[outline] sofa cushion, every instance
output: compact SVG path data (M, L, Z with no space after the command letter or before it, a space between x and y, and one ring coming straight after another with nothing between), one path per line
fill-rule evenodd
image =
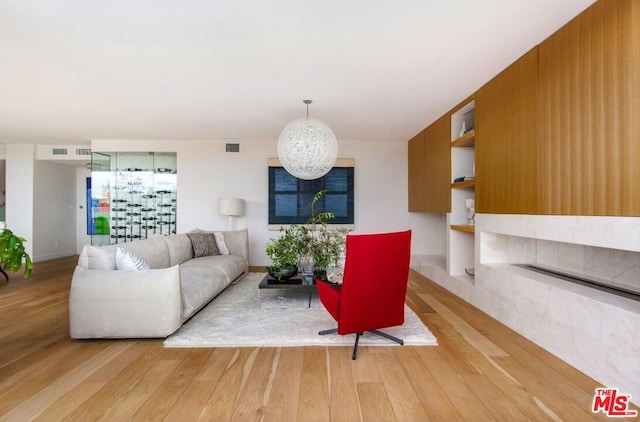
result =
M221 272L224 276L224 280L227 284L233 281L245 272L248 272L248 264L243 258L232 255L216 255L212 256L195 258L180 265L181 268L204 268Z
M140 257L147 263L151 269L167 268L170 266L169 249L162 235L155 235L146 239L118 245L126 248L130 252ZM114 252L114 259L115 257L115 250Z
M163 237L167 245L169 252L170 264L171 266L178 265L193 258L193 251L191 241L186 233L179 234L173 235Z
M193 231L188 233L187 233L192 243L194 259L195 258L216 255L220 254L215 238L214 234L209 232L197 231Z
M168 246L161 235L157 235L150 238L122 244L101 246L97 246L85 245L79 257L78 265L84 268L102 270L117 270L116 261L116 249L119 247L125 247L127 251L141 258L148 264L151 269L164 268L171 266L170 263Z
M229 254L229 250L227 246L225 241L224 234L221 232L214 232L215 240L221 255L227 255Z
M244 257L247 261L249 258L248 235L248 229L218 232L208 231L197 228L188 233L213 233L215 237L217 233L221 233L223 238L223 242L217 242L221 254L224 254L222 250L226 248L229 254ZM224 247L220 248L221 243L224 243Z
M228 248L231 255L242 257L248 261L249 259L249 250L248 233L248 229L241 229L243 230L227 231L222 232L224 236L226 245Z
M190 317L196 312L203 307L213 298L227 287L226 276L223 272L215 268L186 266L184 264L179 266L180 274L181 297L182 303L182 320L184 321Z
M107 270L116 270L115 257L115 247L109 246L99 247L88 245L86 245L80 255L79 265L86 269Z
M149 269L149 265L141 258L138 256L133 254L122 247L118 247L116 250L115 260L117 270L138 270Z
M200 257L187 261L180 265L180 279L182 292L183 318L185 320L198 310L216 295L226 288L232 282L244 273L248 271L248 263L242 258L231 255L213 255L215 256Z

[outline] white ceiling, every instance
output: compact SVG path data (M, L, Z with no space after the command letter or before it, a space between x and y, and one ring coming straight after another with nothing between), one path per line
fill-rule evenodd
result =
M288 121L305 116L304 98L314 99L309 114L331 126L339 140L406 141L591 4L593 0L228 0L39 0L0 0L0 143L87 143L93 139L182 139L253 140L276 139Z

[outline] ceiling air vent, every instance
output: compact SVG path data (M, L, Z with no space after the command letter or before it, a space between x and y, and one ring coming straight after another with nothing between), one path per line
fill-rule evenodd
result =
M90 156L91 154L91 149L89 148L77 148L76 151L76 155L83 156Z
M52 148L52 155L58 156L63 155L68 155L68 149L66 148Z
M228 152L238 152L240 151L240 147L238 143L227 143L225 147L225 151Z

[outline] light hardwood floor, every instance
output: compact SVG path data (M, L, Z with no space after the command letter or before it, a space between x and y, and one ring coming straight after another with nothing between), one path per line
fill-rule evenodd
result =
M417 421L440 420L444 421L605 420L603 413L593 415L590 410L596 382L420 275L412 273L407 301L438 339L438 347L360 347L357 361L350 361L351 347L165 349L161 340L71 340L68 333L68 294L71 276L77 257L36 263L32 278L25 280L15 273L9 283L0 282L0 420L19 421L31 420L54 421L188 420L342 421Z

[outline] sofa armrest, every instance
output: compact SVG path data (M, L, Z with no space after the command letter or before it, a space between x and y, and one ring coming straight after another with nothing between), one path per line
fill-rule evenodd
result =
M242 229L244 230L228 231L223 231L224 240L228 248L231 255L240 256L249 262L249 250L248 229Z
M74 272L71 285L69 301L70 333L72 338L125 338L166 337L181 327L181 299L179 266L167 268L135 271L91 270L77 266Z

